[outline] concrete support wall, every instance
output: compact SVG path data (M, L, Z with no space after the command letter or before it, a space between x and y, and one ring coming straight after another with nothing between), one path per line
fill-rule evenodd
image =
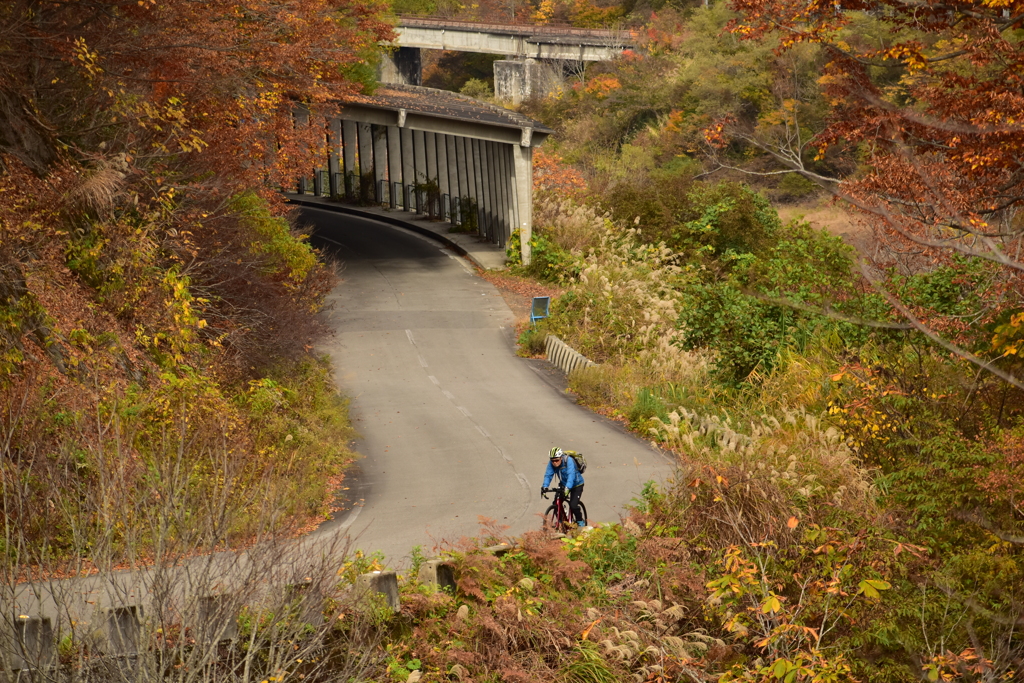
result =
M422 82L422 62L420 49L416 47L401 47L382 57L378 71L378 80L383 83L389 83L420 86Z
M495 96L498 100L517 104L535 97L541 97L559 91L563 86L563 79L560 67L555 64L534 59L523 60L496 60L493 65Z

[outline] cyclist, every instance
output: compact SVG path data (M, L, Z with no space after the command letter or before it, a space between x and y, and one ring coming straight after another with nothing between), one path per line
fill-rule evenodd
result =
M574 519L580 528L584 527L587 521L583 519L579 503L584 487L584 480L577 467L575 460L558 447L551 447L549 454L549 461L543 478L542 491L548 487L553 476L557 475L561 486L567 489L570 509Z

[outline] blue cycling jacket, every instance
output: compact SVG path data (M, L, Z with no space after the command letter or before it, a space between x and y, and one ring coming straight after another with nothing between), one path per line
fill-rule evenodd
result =
M557 474L560 484L569 490L585 483L583 477L579 472L574 459L567 454L563 457L561 467L555 468L549 460L545 473L543 481L542 488L548 488L553 476Z

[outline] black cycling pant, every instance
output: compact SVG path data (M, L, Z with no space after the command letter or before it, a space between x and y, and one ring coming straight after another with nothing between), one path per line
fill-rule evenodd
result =
M581 484L569 490L569 506L574 519L578 523L583 520L582 513L579 503L583 492L584 485Z

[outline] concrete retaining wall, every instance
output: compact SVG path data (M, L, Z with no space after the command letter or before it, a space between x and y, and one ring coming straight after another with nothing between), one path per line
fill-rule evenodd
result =
M597 365L575 350L570 347L557 337L553 335L547 335L545 343L547 360L568 375L574 370Z

